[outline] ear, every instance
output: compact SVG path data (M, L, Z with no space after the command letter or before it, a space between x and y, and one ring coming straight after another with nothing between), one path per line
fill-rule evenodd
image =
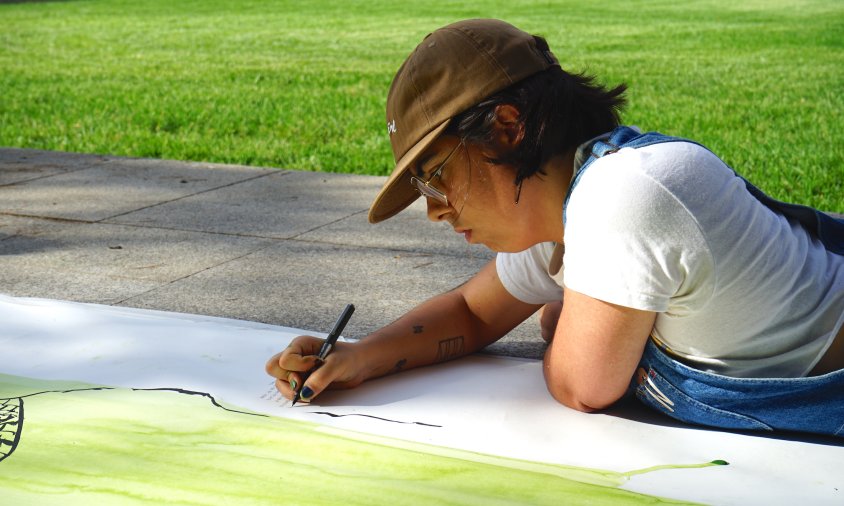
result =
M520 111L514 106L510 104L502 104L495 107L495 121L494 125L495 133L495 140L499 149L506 151L510 151L517 148L523 139L525 132L524 123L520 119Z

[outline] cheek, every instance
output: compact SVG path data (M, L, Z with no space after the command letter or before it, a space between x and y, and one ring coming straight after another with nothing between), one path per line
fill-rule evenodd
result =
M490 180L479 181L477 185L473 185L471 189L469 203L482 210L491 218L501 221L502 226L513 219L513 213L519 211L515 206L515 192L511 191L512 185L491 184Z
M457 210L461 210L467 206L470 206L473 200L480 200L471 198L473 193L471 184L468 181L462 180L460 181L455 181L451 189L447 194L449 201L453 203L453 207Z
M471 169L464 173L465 177L455 183L455 209L459 211L460 215L479 225L483 223L486 233L495 235L503 238L512 232L513 213L518 211L515 202L517 187L512 183L516 172L505 167L487 164L472 164Z

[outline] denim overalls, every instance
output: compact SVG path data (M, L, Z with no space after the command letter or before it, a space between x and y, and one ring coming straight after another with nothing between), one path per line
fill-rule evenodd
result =
M636 373L631 382L631 389L644 404L681 421L726 429L781 430L817 433L844 437L844 369L821 376L798 378L735 378L701 371L687 366L671 357L651 338L647 344ZM761 202L778 213L797 221L819 239L829 251L844 255L844 223L812 208L776 201L745 180L748 191ZM584 172L596 159L613 153L622 148L635 148L666 142L693 142L680 138L667 136L653 132L641 134L631 128L622 126L614 130L609 137L596 141L592 146L590 155L574 175L565 203ZM565 223L565 204L563 218Z

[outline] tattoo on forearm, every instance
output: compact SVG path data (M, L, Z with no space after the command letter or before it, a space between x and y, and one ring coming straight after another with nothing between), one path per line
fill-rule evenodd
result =
M423 332L423 328L425 328L421 325L414 325L413 328L413 333L415 334L419 334Z
M408 360L404 359L400 359L394 366L388 373L388 374L392 374L397 373L402 371Z
M458 336L439 341L438 350L436 358L436 362L441 362L446 361L461 355L464 353L464 336Z

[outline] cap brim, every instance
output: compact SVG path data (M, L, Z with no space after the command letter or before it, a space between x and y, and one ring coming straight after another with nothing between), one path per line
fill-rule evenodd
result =
M442 133L447 127L451 120L447 119L424 136L397 161L395 168L370 207L368 217L369 223L377 223L387 219L399 213L420 197L420 193L409 183L412 175L409 170L411 165Z

